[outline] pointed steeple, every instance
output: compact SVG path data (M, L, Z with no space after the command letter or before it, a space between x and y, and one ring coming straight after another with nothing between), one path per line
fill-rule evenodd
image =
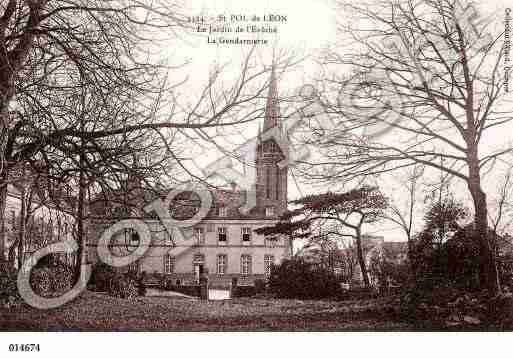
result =
M265 114L263 130L264 132L278 125L279 121L279 110L278 97L277 82L275 70L275 64L273 60L270 79L269 89L265 111Z

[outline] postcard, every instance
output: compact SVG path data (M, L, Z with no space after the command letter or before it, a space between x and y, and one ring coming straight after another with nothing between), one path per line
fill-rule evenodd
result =
M390 346L394 332L419 340L446 332L510 332L513 328L513 93L511 35L513 3L457 0L306 0L302 1L206 0L3 0L0 4L0 318L2 350L9 358L22 351L57 358L76 350L81 354L124 355L172 354L183 355L196 346L197 356L210 355L217 345L234 357L261 339L263 344L249 355L333 355L329 346L358 331L349 353L359 354L376 332L387 333L377 341ZM300 343L326 348L318 353Z

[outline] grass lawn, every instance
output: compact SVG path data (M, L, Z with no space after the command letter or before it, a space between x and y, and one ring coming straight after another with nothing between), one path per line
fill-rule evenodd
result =
M84 292L78 299L60 308L49 310L38 310L25 305L9 309L0 309L0 330L5 331L173 331L264 331L268 330L303 331L364 330L412 330L411 325L393 320L378 309L380 304L375 301L347 301L343 302L325 301L278 300L260 299L235 299L223 301L205 301L193 299L170 297L145 297L132 300L115 298L100 293Z

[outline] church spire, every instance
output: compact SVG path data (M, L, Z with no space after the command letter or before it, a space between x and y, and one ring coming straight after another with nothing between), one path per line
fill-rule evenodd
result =
M278 95L276 74L275 71L275 64L273 60L270 79L269 89L265 111L265 116L264 121L263 132L264 132L278 125L279 117Z

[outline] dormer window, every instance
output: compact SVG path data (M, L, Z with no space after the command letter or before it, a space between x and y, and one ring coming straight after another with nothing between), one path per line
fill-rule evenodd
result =
M275 216L275 211L274 207L266 207L265 209L265 213L266 217L271 217Z
M222 217L227 217L228 211L229 210L225 207L219 207L218 212L219 212L219 216Z

